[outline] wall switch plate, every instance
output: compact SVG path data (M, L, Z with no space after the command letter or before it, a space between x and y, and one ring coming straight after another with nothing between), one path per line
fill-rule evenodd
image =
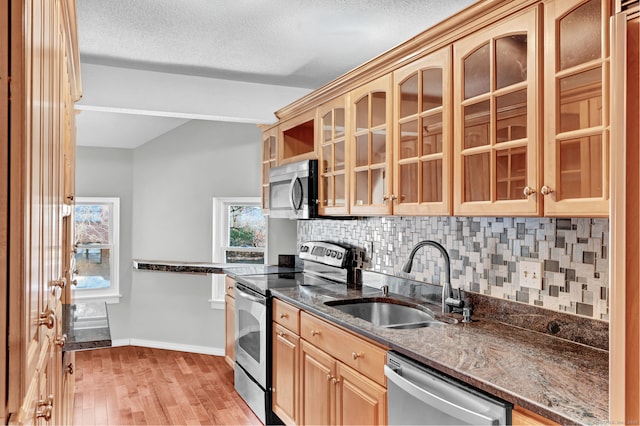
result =
M520 286L522 286L535 289L542 290L542 264L538 262L522 261L519 264L520 271L519 272L519 276Z

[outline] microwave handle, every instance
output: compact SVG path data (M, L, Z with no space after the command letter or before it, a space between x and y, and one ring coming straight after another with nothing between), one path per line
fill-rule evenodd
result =
M297 206L296 207L296 202L294 199L294 193L296 185L302 186L301 182L297 174L294 174L294 175L291 181L289 189L289 200L290 206L294 212L296 212L300 209L302 200L301 199Z

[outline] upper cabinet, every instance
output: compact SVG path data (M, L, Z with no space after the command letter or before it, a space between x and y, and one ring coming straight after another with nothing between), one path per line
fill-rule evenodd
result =
M284 122L280 123L278 135L278 147L277 151L278 165L281 165L308 159L316 159L315 132L316 115L315 108L311 112L307 112Z
M451 214L451 202L452 117L451 108L451 48L448 47L413 62L394 72L394 176L394 199L393 214L414 215Z
M342 96L320 106L318 112L319 123L316 138L319 142L319 173L320 177L319 190L319 214L328 216L333 215L349 215L349 178L348 167L349 157L347 129L349 129L349 120L347 96Z
M610 2L598 0L570 0L552 2L545 5L545 144L544 148L545 173L542 191L544 195L544 212L548 215L565 215L578 216L609 215L609 103L606 99L609 94L609 39L608 34L610 10Z
M461 40L454 45L455 148L454 161L454 213L464 215L484 214L505 215L534 215L540 212L539 197L534 196L539 185L539 156L538 73L539 38L538 29L538 8L533 8L524 13L488 27Z
M393 201L391 172L392 168L392 135L391 131L392 115L392 76L389 74L357 88L350 93L351 135L351 177L351 200L350 211L352 215L384 215L391 214Z
M263 129L262 138L262 188L261 192L262 198L262 209L267 213L270 207L270 170L276 166L277 156L277 147L278 127L274 126Z

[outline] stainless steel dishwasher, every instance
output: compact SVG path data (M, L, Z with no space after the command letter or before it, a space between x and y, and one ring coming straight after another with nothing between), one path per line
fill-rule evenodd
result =
M414 361L391 350L387 356L387 364L384 369L388 386L388 425L511 425L512 404L484 393Z

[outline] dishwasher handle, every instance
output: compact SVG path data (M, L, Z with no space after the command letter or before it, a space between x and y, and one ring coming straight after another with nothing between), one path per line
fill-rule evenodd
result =
M445 412L469 424L480 425L499 425L499 419L491 417L489 417L447 400L419 386L403 377L391 368L384 364L384 373L387 378L408 394L418 399L422 402L442 412Z

